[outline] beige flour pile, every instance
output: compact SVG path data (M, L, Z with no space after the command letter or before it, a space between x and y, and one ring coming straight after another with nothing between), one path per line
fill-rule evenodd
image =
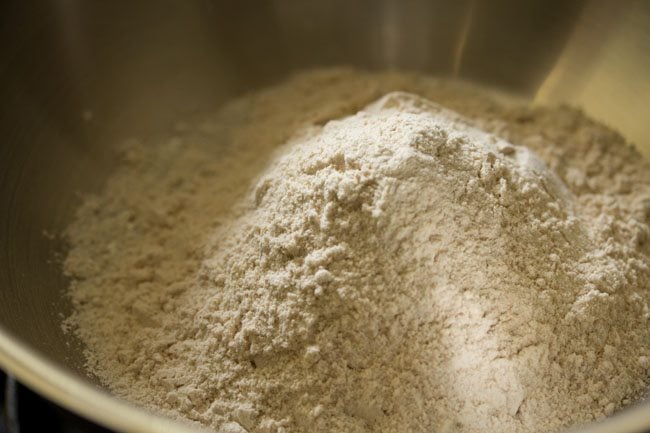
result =
M121 154L125 161L101 194L87 198L67 233L71 248L64 267L73 280L70 293L76 312L65 322L87 346L88 369L118 395L152 409L229 433L337 433L548 432L607 416L644 393L650 370L650 168L621 137L570 108L533 108L501 102L488 93L466 85L406 74L371 74L343 69L304 73L279 86L234 102L205 121L179 124L175 136L163 143L128 142Z

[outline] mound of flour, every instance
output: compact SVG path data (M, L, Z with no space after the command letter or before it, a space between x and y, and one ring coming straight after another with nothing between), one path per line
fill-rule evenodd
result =
M650 182L646 167L617 135L565 108L549 110L501 105L475 89L399 75L370 76L347 71L309 73L275 89L235 103L213 120L154 151L132 142L124 152L126 166L111 179L104 194L88 199L68 232L72 248L64 266L74 279L70 290L76 313L66 321L87 346L88 369L117 394L158 411L228 432L546 432L604 417L635 399L645 390L650 366L649 262ZM414 91L454 107L445 98L455 101L472 120L413 94L393 91L368 104L377 95L396 88ZM302 105L270 113L281 95L286 100L302 94ZM217 152L211 148L216 136L226 144ZM306 86L320 83L325 87L310 94Z

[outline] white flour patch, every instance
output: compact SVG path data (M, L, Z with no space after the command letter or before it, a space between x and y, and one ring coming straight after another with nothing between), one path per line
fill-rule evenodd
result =
M70 293L76 311L66 322L87 345L88 367L117 395L166 414L230 432L546 432L604 417L634 400L645 390L650 362L649 292L650 286L650 170L623 138L572 109L506 105L477 88L408 74L372 74L346 70L325 70L298 75L286 83L234 102L201 124L187 124L182 134L151 146L133 142L124 147L124 165L111 177L103 194L88 198L67 233L71 247L64 269L73 279Z

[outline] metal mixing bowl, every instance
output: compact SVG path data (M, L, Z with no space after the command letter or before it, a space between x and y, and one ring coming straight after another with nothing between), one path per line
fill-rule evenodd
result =
M324 65L350 65L373 69L399 68L460 77L512 91L538 102L565 101L582 106L587 112L620 130L648 155L650 151L650 1L485 0L437 1L424 0L225 1L194 0L108 1L67 0L33 1L8 1L0 4L0 365L51 399L99 423L126 432L188 431L184 427L137 409L110 396L83 372L80 345L62 334L60 320L70 309L63 294L67 285L54 254L64 247L55 237L71 218L80 192L98 191L112 167L108 143L130 136L143 136L167 127L177 118L194 111L214 108L228 98L278 80L297 69ZM591 432L632 432L650 428L650 406L641 403L606 422L587 427Z

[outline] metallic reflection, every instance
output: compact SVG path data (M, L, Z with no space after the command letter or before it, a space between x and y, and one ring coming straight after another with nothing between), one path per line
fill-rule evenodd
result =
M114 163L109 147L114 141L164 130L179 116L214 107L231 97L280 79L298 68L343 64L369 68L402 68L472 80L526 96L537 102L569 102L614 126L650 155L650 2L646 0L462 0L451 2L440 0L309 0L229 1L207 0L142 0L135 2L109 2L72 0L32 2L12 0L0 2L0 278L0 363L33 387L90 418L125 431L150 432L173 431L169 424L141 411L134 410L98 391L81 370L80 347L65 338L59 327L60 313L70 307L62 294L66 284L52 253L64 245L44 236L42 232L59 233L69 220L81 193L98 190ZM602 431L632 432L650 426L650 409L641 408L598 428Z

